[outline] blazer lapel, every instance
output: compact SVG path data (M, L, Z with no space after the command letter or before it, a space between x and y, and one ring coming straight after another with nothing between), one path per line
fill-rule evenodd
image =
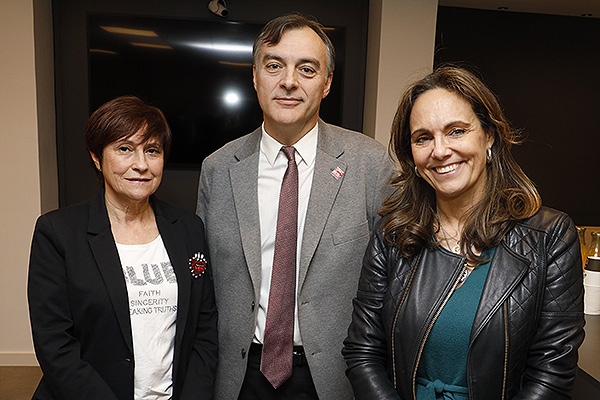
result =
M177 279L178 293L178 298L175 346L177 349L181 341L185 330L190 302L192 278L188 266L189 258L193 255L189 253L200 250L200 246L196 249L187 249L187 240L181 229L178 229L178 220L162 206L162 203L153 197L151 200L155 212L157 225ZM174 366L178 365L179 352L175 352Z
M258 206L258 168L261 127L253 132L246 143L236 154L237 163L230 168L230 176L236 212L239 224L242 246L250 276L252 280L255 293L259 293L261 281L261 258L260 225Z
M471 337L471 341L475 338L494 313L501 307L503 303L521 280L529 268L530 261L525 258L518 255L507 248L504 242L500 242L491 263L488 275L473 325Z
M90 203L90 211L88 227L88 241L97 265L105 284L106 288L111 300L116 317L121 329L122 334L131 352L133 352L133 348L128 299L127 290L120 260L112 234L108 217L104 201L104 194L102 190Z
M315 167L305 223L305 229L303 235L300 264L298 272L299 276L298 288L300 292L307 273L309 266L323 232L338 193L344 179L347 164L339 159L344 151L343 144L336 142L334 134L323 121L319 120L319 129Z

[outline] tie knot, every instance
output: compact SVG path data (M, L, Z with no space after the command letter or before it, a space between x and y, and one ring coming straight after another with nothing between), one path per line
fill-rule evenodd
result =
M292 146L283 146L281 149L284 153L288 160L289 161L295 161L295 148Z

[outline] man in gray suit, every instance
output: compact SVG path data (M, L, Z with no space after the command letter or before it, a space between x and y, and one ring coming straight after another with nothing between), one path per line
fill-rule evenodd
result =
M197 212L205 222L213 270L219 318L219 359L216 383L216 399L318 399L329 400L352 399L351 387L344 374L346 366L341 353L350 319L364 252L383 197L384 189L392 169L385 147L364 135L327 124L319 118L320 102L329 93L334 67L334 48L320 24L299 14L289 14L272 20L264 27L254 43L253 82L265 120L261 128L227 144L205 159L201 172ZM280 218L288 203L294 203L293 258L291 274L296 283L295 292L292 283L289 340L270 339L269 345L287 343L276 359L267 354L267 334L271 312L268 306L285 296L275 284L277 249L280 238ZM280 198L288 169L294 169L296 195ZM287 324L277 320L271 326L279 328ZM292 145L291 155L281 150Z

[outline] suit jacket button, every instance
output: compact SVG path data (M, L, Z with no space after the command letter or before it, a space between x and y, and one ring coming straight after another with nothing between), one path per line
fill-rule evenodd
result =
M255 303L256 302L252 301L251 306L251 310L254 311L255 307Z
M243 359L245 358L246 354L246 350L244 349L241 350L241 355Z

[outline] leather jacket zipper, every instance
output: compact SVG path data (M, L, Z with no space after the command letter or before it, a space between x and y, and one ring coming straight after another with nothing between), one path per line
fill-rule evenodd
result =
M395 361L395 333L398 315L401 308L406 297L413 280L417 267L419 264L422 256L422 252L420 252L416 262L414 265L409 281L405 289L402 297L395 313L394 320L392 325L391 340L392 361L393 377L393 386L397 391L396 359Z
M416 399L416 376L418 367L424 346L429 334L433 327L437 319L441 313L446 304L460 283L460 278L468 266L466 260L460 273L459 273L456 279L453 287L437 310L425 333L423 339L420 344L416 362L413 372L412 377L412 387L413 399Z
M503 375L502 394L501 399L503 400L505 399L506 391L507 374L508 358L509 339L508 324L508 308L506 300L503 305L504 323L505 346L504 351L504 362Z

